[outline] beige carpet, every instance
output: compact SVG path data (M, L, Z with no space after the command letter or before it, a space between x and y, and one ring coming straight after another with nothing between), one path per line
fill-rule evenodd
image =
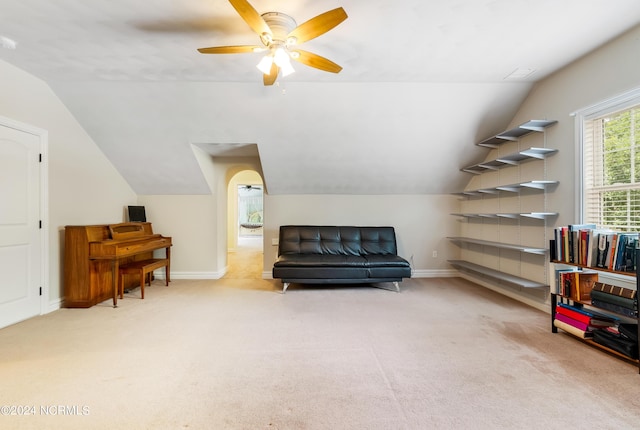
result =
M257 279L223 279L216 281L175 280L166 288L159 279L147 290L143 301L134 290L114 309L107 302L89 309L63 309L0 330L0 405L35 408L35 416L0 415L0 428L7 429L558 429L576 428L627 429L640 428L640 376L636 368L563 335L550 333L548 315L460 279L448 279L416 279L403 282L401 293L366 286L290 288L286 295L280 294L280 282Z

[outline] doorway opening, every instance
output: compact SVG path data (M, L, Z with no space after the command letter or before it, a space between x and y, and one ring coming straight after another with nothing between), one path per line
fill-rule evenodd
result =
M250 170L244 170L234 175L229 182L228 189L228 235L227 270L224 278L262 279L263 259L263 192L264 188L262 179L256 171Z
M248 184L238 185L238 239L247 238L258 238L263 236L263 193L261 185Z

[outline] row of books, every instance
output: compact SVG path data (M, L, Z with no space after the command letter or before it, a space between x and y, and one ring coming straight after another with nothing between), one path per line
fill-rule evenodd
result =
M569 298L575 301L581 301L585 302L591 300L591 292L595 284L598 280L598 272L589 270L581 270L577 267L556 269L555 273L556 279L556 294Z
M603 283L598 281L598 272L587 270L579 270L578 268L556 269L556 294L570 299L575 302L587 303L596 307L629 317L636 318L638 315L638 299L636 290Z
M587 267L600 268L624 272L636 272L636 260L635 251L638 244L638 233L618 232L606 229L597 229L594 224L576 224L554 228L554 238L551 242L551 256L552 260L582 265Z
M591 339L596 342L620 353L635 359L638 359L638 328L637 324L633 324L625 323L615 317L590 310L586 310L581 304L571 305L563 303L557 303L553 324L564 331L582 339Z
M554 326L574 335L581 338L591 338L595 329L609 327L614 327L619 323L619 319L605 314L590 310L586 310L582 305L571 305L563 303L558 303L556 307L556 312L554 316Z
M592 305L602 309L615 312L622 315L634 318L638 317L638 308L637 291L630 289L612 285L596 282L593 287L590 293L591 301Z

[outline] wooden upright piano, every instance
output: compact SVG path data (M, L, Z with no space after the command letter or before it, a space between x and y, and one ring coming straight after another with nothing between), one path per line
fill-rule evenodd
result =
M64 297L64 306L87 308L111 298L113 299L113 306L117 307L117 282L119 265L141 260L152 258L154 250L164 248L169 262L167 272L170 267L170 248L172 244L172 238L153 233L152 225L148 222L114 224L65 227ZM125 279L125 286L138 285L139 279Z

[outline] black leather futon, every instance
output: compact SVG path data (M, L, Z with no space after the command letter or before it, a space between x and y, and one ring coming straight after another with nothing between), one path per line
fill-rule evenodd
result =
M397 255L397 247L394 227L322 226L300 225L286 225L280 227L279 235L278 256L273 268L273 278L283 280L283 294L291 283L310 284L343 284L392 282L399 293L399 282L412 276L409 261Z

